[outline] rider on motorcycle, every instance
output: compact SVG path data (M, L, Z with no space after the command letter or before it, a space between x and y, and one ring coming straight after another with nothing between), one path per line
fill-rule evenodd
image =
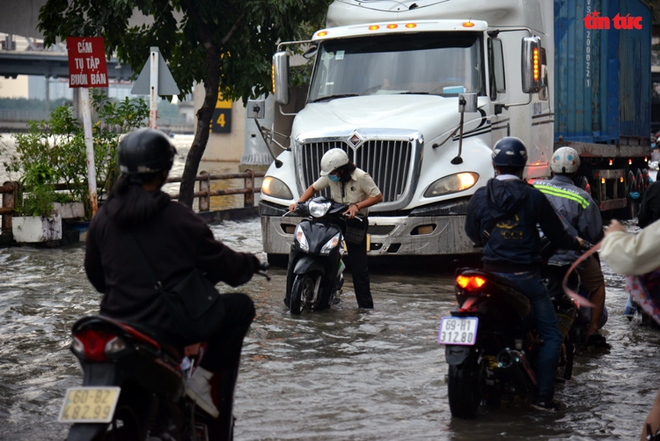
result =
M369 174L358 168L350 161L346 152L338 148L334 148L327 151L321 159L321 177L307 188L296 203L290 204L289 211L295 211L298 203L302 203L313 197L316 192L330 186L331 196L334 201L349 206L348 210L344 213L348 218L347 227L352 227L360 231L359 237L351 239L347 237L346 242L348 251L347 260L351 270L358 307L365 309L373 309L373 301L370 289L370 283L367 262L367 244L364 238L368 227L367 208L382 201L384 197ZM361 220L353 220L359 212L365 217ZM288 286L287 293L291 291Z
M550 180L535 182L534 187L544 193L560 216L567 231L595 244L603 238L603 228L600 210L598 206L587 192L575 185L572 180L578 172L580 165L579 153L571 147L561 147L554 152L550 164L554 177ZM605 338L598 333L605 303L605 282L599 260L595 255L590 255L577 269L582 285L589 294L589 299L594 305L591 311L590 323L587 333L587 344L601 346L606 345ZM579 258L582 252L573 250L559 250L548 261L552 264L558 264L569 265Z
M201 218L185 205L171 201L169 195L161 191L172 165L176 151L162 132L152 129L139 129L124 137L118 148L118 160L121 173L108 198L91 222L86 243L85 270L92 285L103 295L99 314L130 323L148 326L183 353L182 348L195 342L175 331L160 291L154 288L154 282L145 269L142 258L151 263L165 290L169 289L195 268L201 270L213 285L221 280L233 286L246 283L259 268L260 260L252 254L235 252L215 239L212 232ZM216 418L220 413L212 399L209 381L215 372L220 374L219 405L223 418L229 419L223 425L230 424L232 402L243 340L255 315L253 302L246 294L221 294L218 300L224 306L217 311L217 327L211 337L199 367L187 381L186 394L206 412Z
M541 259L540 252L540 239L537 227L539 225L552 244L559 248L576 249L580 247L581 240L567 233L549 201L542 194L522 179L527 159L527 151L522 141L515 137L504 137L495 144L492 156L496 177L489 180L486 186L477 190L468 204L465 231L474 243L483 247L483 266L485 270L511 281L530 301L536 324L544 342L539 355L537 371L537 389L533 406L541 410L560 411L560 404L554 400L554 382L562 339L553 305L540 274Z

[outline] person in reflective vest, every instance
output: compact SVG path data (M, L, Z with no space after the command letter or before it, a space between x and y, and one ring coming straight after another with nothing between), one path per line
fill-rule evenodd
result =
M561 147L554 152L550 162L550 167L553 174L552 179L534 183L534 187L543 193L554 207L568 232L594 244L598 243L603 237L603 228L600 210L588 192L574 185L573 179L578 173L580 166L580 160L578 152L570 147ZM578 266L577 270L582 285L589 295L589 300L595 305L591 310L589 327L587 333L587 345L605 346L605 338L599 333L599 329L604 325L605 292L605 281L597 254L593 254ZM549 259L549 263L557 265L570 265L579 258L582 252L578 250L560 250Z

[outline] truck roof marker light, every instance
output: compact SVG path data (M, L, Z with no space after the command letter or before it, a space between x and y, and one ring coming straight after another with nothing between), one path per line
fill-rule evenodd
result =
M326 31L321 31L317 33L317 37L324 37L328 35L328 32Z
M381 27L377 25L372 25L368 27L368 30L374 31L379 29Z
M462 26L466 28L470 28L475 26L475 24L469 21L462 23Z
M406 28L411 29L416 27L417 25L414 23L407 23L405 26Z
M396 24L389 24L385 27L387 27L387 29L394 29L398 28L398 25Z

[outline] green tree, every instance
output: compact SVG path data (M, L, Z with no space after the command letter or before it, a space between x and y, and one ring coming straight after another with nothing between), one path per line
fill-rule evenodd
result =
M48 0L40 11L38 29L44 33L46 47L69 36L104 36L107 54L116 53L120 61L129 64L135 72L140 72L149 55L149 47L157 46L165 58L181 92L180 99L191 90L195 82L204 82L205 94L203 104L197 113L198 121L194 139L187 157L180 189L180 201L191 206L193 201L194 183L200 161L209 137L210 125L219 92L226 98L246 100L268 92L270 84L270 60L278 41L311 38L311 27L321 27L330 0L113 0L105 2L93 0ZM130 25L129 21L136 10L153 20L150 24Z

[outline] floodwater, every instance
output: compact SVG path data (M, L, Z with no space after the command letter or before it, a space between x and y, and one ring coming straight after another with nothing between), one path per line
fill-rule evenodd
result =
M245 342L235 402L236 440L530 440L636 440L660 383L660 331L640 325L639 317L630 322L620 314L626 301L622 277L607 272L609 320L604 332L613 348L608 352L586 352L577 355L573 380L557 387L557 398L566 404L567 411L559 414L538 413L523 403L497 410L483 409L475 421L452 420L448 407L445 377L447 373L443 347L436 344L438 322L454 305L451 270L447 267L400 271L371 269L375 311L358 312L349 274L340 305L332 310L292 318L282 303L286 275L284 269L270 269L271 282L257 276L240 289L254 298L258 315ZM26 247L0 248L0 440L63 440L68 427L55 422L65 389L81 384L81 375L74 356L69 352L70 327L79 316L96 312L100 298L86 279L83 268L84 243L56 249ZM215 236L236 250L256 252L263 259L258 218L239 222L226 222L212 226Z

